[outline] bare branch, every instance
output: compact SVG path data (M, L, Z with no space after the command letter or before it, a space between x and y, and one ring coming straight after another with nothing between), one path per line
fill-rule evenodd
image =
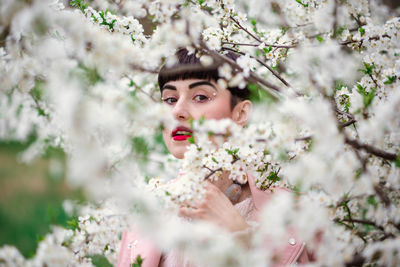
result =
M387 194L382 187L383 186L378 185L374 185L374 189L377 194L386 207L390 206L391 201L389 197L388 198Z
M243 43L237 43L225 41L223 41L222 44L236 45L239 46L248 46L257 47L262 43L264 43L266 47L283 48L288 49L297 47L299 45L292 45L274 44L269 44L264 42L258 43L260 44Z
M209 170L211 172L207 175L206 175L204 179L205 179L205 180L209 178L217 172L219 171L223 171L222 167L218 168L214 170L213 170L208 167L204 165L203 167ZM233 160L231 162L232 165L241 158L235 156Z
M305 136L303 137L295 138L295 142L301 141L305 141L313 139L312 138L312 136Z
M263 43L267 46L282 48L287 48L287 49L296 47L297 45L298 44L292 45L279 45L269 44L262 41L262 40L252 33L247 29L240 24L233 16L230 16L230 19L234 21L238 27L244 31L254 39L259 42L259 44Z
M210 56L211 56L221 64L224 62L228 63L234 70L234 72L236 68L236 73L238 72L242 72L243 68L239 66L236 62L229 58L223 55L222 55L215 51L208 49L203 43L202 48L208 52ZM244 77L250 82L255 82L265 86L277 92L282 92L281 88L267 81L259 76L255 73L251 71L250 72L249 77Z
M366 39L364 38L360 40L351 40L343 42L341 42L338 44L344 45L353 44L351 43L356 43L360 42L361 43L365 41ZM368 41L376 40L378 40L382 37L390 38L390 36L386 34L381 35L383 36L376 36L370 37L369 36Z
M340 130L341 129L353 124L358 121L354 120L356 119L352 119L339 125Z
M277 72L268 65L263 62L257 58L252 56L249 56L254 59L263 66L265 67L277 78L285 85L288 87L291 87L291 85ZM243 55L245 55L245 53L238 51L235 50L230 48L224 47L221 49L226 50L232 51L234 52Z
M366 151L367 152L376 156L389 160L393 161L397 159L397 155L393 153L387 152L370 145L362 143L359 141L355 139L350 139L349 137L345 136L345 143L346 143L357 149Z
M376 224L376 223L372 221L359 219L349 218L345 218L340 221L342 221L354 223L369 225L373 226L378 229L382 231L384 231L384 227Z

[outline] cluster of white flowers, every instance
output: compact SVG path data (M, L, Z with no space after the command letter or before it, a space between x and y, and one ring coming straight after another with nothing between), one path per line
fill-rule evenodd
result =
M260 233L254 237L254 245L267 233L277 243L285 241L287 227L293 228L315 253L317 265L351 265L353 261L390 266L398 266L400 164L400 20L397 11L388 9L377 0L322 1L306 0L265 1L251 0L233 0L72 1L69 7L56 0L13 1L0 0L0 140L24 140L33 135L37 138L21 157L28 163L51 146L64 149L67 160L66 173L68 184L83 187L89 199L97 204L81 208L73 229L54 228L39 245L35 256L27 261L13 246L0 247L0 263L9 266L92 266L89 256L101 254L115 265L121 232L132 223L142 226L165 248L199 242L188 249L217 266L229 266L233 259L238 266L256 262L260 266L274 257L273 253L266 255L256 248L240 254L234 245L205 226L184 226L173 220L167 222L158 215L164 204L184 203L202 198L204 179L216 179L226 172L236 183L247 183L247 172L255 176L256 185L263 190L286 187L302 193L300 198L276 195L260 217ZM251 124L241 128L229 120L193 121L194 138L182 161L171 159L162 143L161 128L175 124L167 107L161 103L155 74L161 65L175 63L174 53L178 47L186 47L191 52L197 51L203 66L216 65L221 79L216 82L223 88L229 86L243 88L248 84L255 104ZM219 248L200 245L205 237L214 238ZM233 63L222 56L228 52L237 53L238 59ZM119 204L110 205L109 199L118 198ZM157 198L149 198L148 186Z
M225 173L229 173L229 178L240 185L248 182L247 178L249 172L256 177L255 183L261 190L270 190L277 186L289 186L280 174L280 162L295 157L303 152L307 146L294 140L296 135L292 133L291 137L279 134L282 129L272 127L267 123L254 124L246 128L242 128L229 119L218 120L194 121L193 126L195 143L189 146L184 158L181 163L179 178L171 181L157 177L150 180L148 188L163 199L167 198L178 205L189 201L201 199L204 192L203 186L205 179L217 180ZM284 148L277 145L283 143L281 138L286 138Z

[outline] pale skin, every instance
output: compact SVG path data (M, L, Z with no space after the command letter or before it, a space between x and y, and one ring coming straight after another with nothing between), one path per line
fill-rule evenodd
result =
M199 119L204 116L207 119L218 119L229 118L239 125L244 126L248 121L253 103L247 100L242 101L237 104L232 109L230 104L231 94L229 90L219 87L215 81L211 81L199 79L187 79L187 80L168 81L162 88L162 98L165 103L171 107L172 116L178 121L180 126L190 128L189 119ZM235 204L230 201L223 192L233 183L229 177L229 173L224 173L221 178L214 182L207 181L206 187L206 193L203 200L190 207L181 206L179 210L179 215L191 218L194 220L202 220L214 223L222 227L231 232L234 232L246 229L248 226L245 220L233 206ZM164 141L169 151L177 158L183 159L186 148L189 144L189 140L183 140L177 141L172 138L171 133L172 129L165 127L163 131L163 135ZM242 193L237 203L251 196L249 185L242 186Z

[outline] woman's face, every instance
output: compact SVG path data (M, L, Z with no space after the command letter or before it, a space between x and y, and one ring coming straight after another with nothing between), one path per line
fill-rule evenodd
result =
M162 89L162 97L163 101L166 105L170 106L173 117L178 121L178 127L172 128L165 125L163 132L164 141L169 151L177 158L183 158L186 148L190 144L187 139L191 136L190 119L197 120L204 116L207 119L214 119L231 118L232 112L230 104L231 98L231 94L229 90L221 88L214 82L202 79L187 79L167 82Z

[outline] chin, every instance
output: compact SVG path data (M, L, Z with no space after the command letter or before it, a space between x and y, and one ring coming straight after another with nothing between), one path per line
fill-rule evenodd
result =
M182 159L184 158L184 154L187 150L185 146L185 148L179 147L181 148L175 148L169 149L170 152L175 158Z

